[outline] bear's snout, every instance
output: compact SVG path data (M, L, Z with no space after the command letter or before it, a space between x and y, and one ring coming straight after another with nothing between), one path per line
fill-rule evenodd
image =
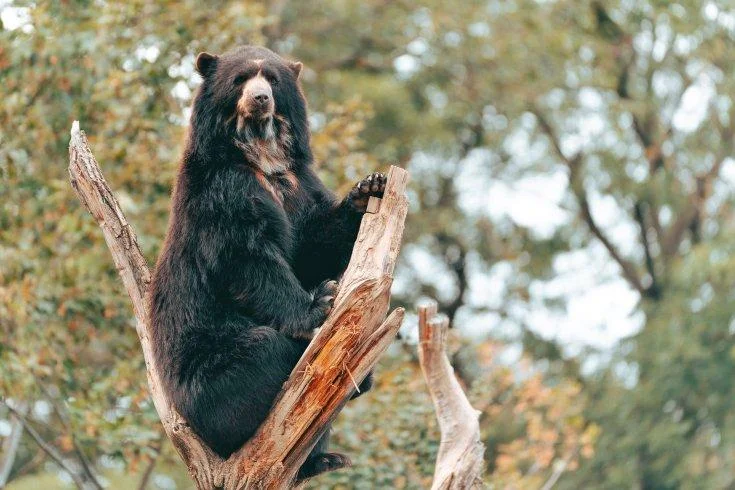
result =
M274 104L272 88L269 82L259 73L256 77L251 78L243 87L242 94L237 104L240 114L245 117L259 117L263 118L271 116L274 110Z
M267 93L263 92L253 95L255 102L262 106L268 104L270 99L270 97Z

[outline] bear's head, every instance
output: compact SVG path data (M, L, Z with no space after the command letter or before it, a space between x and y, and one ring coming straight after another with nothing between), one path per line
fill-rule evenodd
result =
M195 65L197 71L203 78L203 83L195 99L192 117L192 128L194 132L207 132L206 139L221 138L248 153L264 147L287 151L295 161L307 163L311 160L306 103L299 81L302 63L288 61L266 48L254 46L242 46L221 55L202 53L198 55Z

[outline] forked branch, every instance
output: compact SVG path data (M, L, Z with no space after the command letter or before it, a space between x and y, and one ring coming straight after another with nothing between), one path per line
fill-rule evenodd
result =
M269 415L253 438L225 462L214 454L196 435L172 406L162 388L159 371L152 355L146 297L151 275L134 233L103 176L83 133L75 121L71 132L69 172L71 183L81 201L100 225L118 271L132 302L153 401L166 433L179 453L198 489L289 488L297 472L328 423L333 420L355 389L354 382L363 379L395 336L403 317L403 309L396 309L387 317L393 273L400 246L407 209L405 190L408 174L400 168L391 167L383 200L372 199L368 213L364 216L349 266L345 272L333 311L311 343L290 376Z

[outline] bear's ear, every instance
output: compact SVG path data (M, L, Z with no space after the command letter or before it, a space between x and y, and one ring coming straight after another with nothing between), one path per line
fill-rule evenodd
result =
M214 70L217 64L218 56L205 52L203 52L198 55L196 59L195 66L197 72L204 77L206 77L211 74Z
M303 66L303 63L299 62L289 62L289 67L296 78L298 79L302 70Z

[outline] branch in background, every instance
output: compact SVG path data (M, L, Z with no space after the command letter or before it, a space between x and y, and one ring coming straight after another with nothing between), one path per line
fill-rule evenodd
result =
M560 141L553 128L540 110L533 107L532 111L536 116L539 122L539 126L550 140L557 154L567 166L570 173L569 178L571 187L580 208L582 217L593 235L601 242L611 256L619 265L625 278L633 288L637 290L642 296L648 296L648 292L642 283L634 264L624 258L599 226L592 215L587 192L579 177L579 170L581 166L582 158L581 152L576 154L572 157L567 157L562 150Z
M673 116L677 111L681 104L684 95L690 87L694 85L694 79L690 78L685 72L679 73L684 79L684 86L677 96L673 106L672 114L661 136L657 137L655 134L657 129L663 125L658 114L654 111L649 111L646 115L643 123L637 114L632 113L634 131L643 149L644 153L649 165L649 176L653 176L657 171L662 170L666 167L665 157L663 153L663 149L664 143L672 137L674 131L673 122ZM648 87L652 87L652 72L647 80ZM632 100L628 94L625 98L625 99ZM647 97L652 98L651 93Z
M453 237L443 232L436 234L436 239L444 251L444 255L447 265L454 274L457 281L458 291L453 300L447 303L442 303L441 308L449 318L450 324L454 321L457 311L464 303L464 296L469 287L469 283L466 268L467 248L455 237Z
M580 151L571 157L567 157L562 150L560 139L551 125L541 110L532 106L531 111L536 117L540 127L549 139L558 157L566 163L572 174L576 176L579 167L581 163L582 155Z
M39 470L42 465L46 460L46 454L41 448L36 446L36 451L30 458L12 473L11 478L13 480L20 478L23 476L31 474Z
M2 461L0 461L0 489L4 488L9 480L10 476L20 444L24 428L22 420L16 415L11 412L10 421L10 433L5 439L2 445ZM27 413L29 404L25 402L21 402L16 410L23 416Z
M596 0L591 3L596 19L598 33L601 37L614 44L619 44L625 39L625 33L621 27L617 24L607 12L601 1Z
M694 242L698 240L702 218L704 202L708 195L708 189L718 174L723 161L732 150L733 126L735 111L730 112L730 127L723 127L716 116L714 121L723 139L724 149L709 172L697 177L696 190L690 195L688 205L679 213L677 219L666 232L662 229L658 216L658 210L653 199L649 199L650 212L665 263L675 255L685 235L686 231L690 229ZM664 157L662 151L663 144L673 135L673 115L681 105L684 94L696 83L698 75L689 75L684 68L678 72L685 82L673 105L672 117L661 137L655 137L656 128L661 126L660 119L655 112L648 111L642 121L639 115L632 113L634 130L643 149L649 164L649 176L665 167ZM619 77L618 92L621 99L632 100L626 85L630 78L630 70L634 65L636 51L630 46L630 61L623 66ZM655 70L653 60L649 59L646 81L648 90L647 97L652 97L653 77ZM672 48L677 36L673 36L669 43L665 59L673 52ZM595 8L609 18L603 7L596 1ZM661 66L662 61L655 66Z
M554 470L549 478L539 490L551 490L558 481L564 472L567 468L569 464L576 455L578 451L578 446L573 449L573 450L569 456L554 466Z
M464 303L464 296L469 287L468 275L466 269L467 256L468 252L467 246L457 237L442 231L436 234L436 239L442 250L447 264L454 274L457 281L458 291L452 302L441 304L441 309L448 315L451 325L454 321L457 311ZM485 131L482 122L482 115L478 114L474 123L469 124L467 137L460 139L459 144L458 162L464 160L472 150L482 144ZM458 163L451 174L442 178L440 185L440 195L436 206L445 209L457 207L456 178L459 171Z
M163 447L163 441L164 440L160 439L158 443L157 447L151 448L156 452L147 466L141 478L138 485L138 490L145 490L147 487L154 470L162 451ZM161 434L161 438L164 436Z
M615 49L616 57L621 66L616 91L619 97L624 100L632 100L629 88L631 77L631 69L636 66L637 52L632 43L632 37L616 24L609 15L601 2L592 2L597 17L598 33ZM662 144L671 134L672 130L671 125L666 132L666 136L657 141L654 134L661 123L655 112L647 111L642 117L635 113L631 113L633 120L633 127L649 163L649 171L651 176L658 170L664 167L664 159L662 151ZM653 90L652 79L655 71L653 63L649 60L646 76L647 98L651 99ZM672 51L668 48L667 55ZM673 38L669 47L673 45Z
M73 450L79 461L85 480L89 482L92 487L97 490L102 490L103 487L92 470L93 466L79 444L66 412L60 408L55 398L43 383L38 384L46 396L48 401L51 405L66 434L70 437L72 444Z
M388 309L393 273L399 250L408 206L405 192L408 176L406 171L396 167L390 169L383 199L372 198L369 207L376 212L364 215L349 265L343 277L333 310L297 364L268 416L254 436L226 461L216 456L193 432L186 422L175 410L163 391L158 367L154 361L150 340L146 296L150 278L150 272L132 230L102 174L83 133L75 121L71 132L69 173L72 185L81 201L98 222L132 303L137 322L136 328L143 352L151 395L165 431L187 466L190 475L199 489L283 488L291 485L299 469L327 425L333 420L354 391L354 380L360 381L375 365L379 356L389 345L401 324L404 310L396 309L383 321Z
M69 465L64 459L63 455L54 447L46 441L43 438L33 427L27 419L21 412L10 405L4 399L0 399L0 401L20 422L25 430L42 450L64 471L69 474L75 485L80 489L85 489L85 481L82 475Z
M661 245L662 253L666 258L670 258L675 255L684 237L686 231L689 227L691 222L696 219L701 203L697 194L695 194L689 198L694 201L689 203L679 214L676 220L665 233Z
M662 252L666 260L670 260L677 252L687 230L691 228L697 221L701 222L704 205L710 194L713 183L719 176L723 164L733 151L735 131L735 106L730 113L730 125L721 129L722 146L711 168L696 178L696 188L690 195L686 207L680 211L678 217L665 233L661 242Z
M649 215L651 219L651 223L653 228L655 232L657 242L660 246L664 236L663 226L662 226L659 215L659 209L655 203L652 195L648 201L649 207Z
M634 215L637 222L638 222L642 241L644 249L646 268L651 279L651 283L647 288L648 296L654 299L659 299L661 294L661 289L658 282L655 264L651 250L650 243L648 239L648 229L643 202L637 201L634 207Z
M360 36L357 47L349 54L341 58L328 61L319 65L320 71L331 70L342 70L359 69L365 72L378 74L392 72L394 68L391 61L392 57L377 57L372 60L371 55L377 42L375 39L365 36Z
M470 124L467 128L468 132L466 136L460 139L459 157L460 161L467 157L472 150L482 145L485 134L485 130L484 128L482 114L481 114L476 117L475 122Z
M624 277L629 283L633 287L643 296L649 296L649 292L642 283L634 264L622 257L618 250L600 228L592 216L586 191L577 196L582 211L582 215L590 230L598 239L608 251L611 256L620 266Z
M437 303L433 301L418 306L419 326L419 357L423 373L433 401L440 428L441 440L431 490L480 488L483 465L484 446L480 439L479 412L471 406L456 378L445 351L449 324L447 317L443 315L437 315Z

